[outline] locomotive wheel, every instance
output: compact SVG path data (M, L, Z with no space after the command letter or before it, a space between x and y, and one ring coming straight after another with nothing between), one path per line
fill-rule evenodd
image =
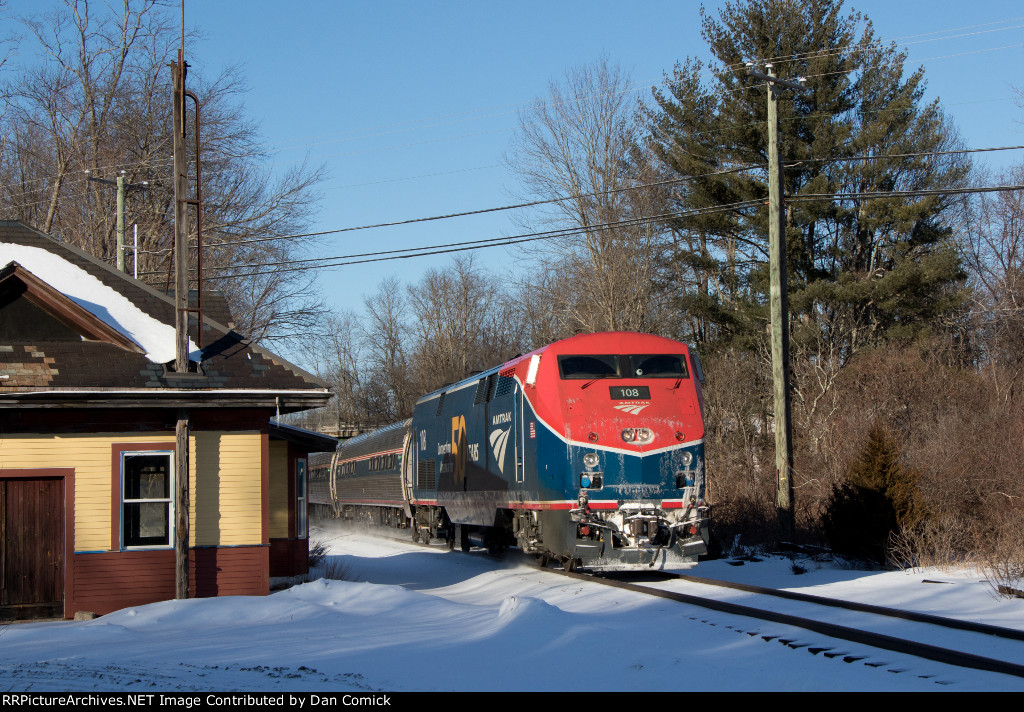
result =
M504 555L505 549L505 545L501 538L501 534L492 528L488 530L485 536L485 542L488 553L490 557L500 558Z
M563 563L563 567L566 571L571 572L575 572L581 563L580 559L571 557L568 557Z

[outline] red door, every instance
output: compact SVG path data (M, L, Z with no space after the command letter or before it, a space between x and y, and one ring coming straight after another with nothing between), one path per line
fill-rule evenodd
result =
M64 505L63 479L59 478L0 478L0 620L46 617L59 617L63 615L64 579Z

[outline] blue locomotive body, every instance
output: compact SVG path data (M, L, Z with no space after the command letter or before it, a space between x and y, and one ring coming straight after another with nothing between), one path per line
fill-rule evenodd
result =
M398 470L389 470L391 491L401 494L387 501L358 500L351 485L337 485L341 506L368 505L400 509L418 539L443 538L466 548L475 543L496 550L513 544L526 552L560 560L570 568L613 569L689 566L707 549L709 509L705 501L703 430L699 362L685 345L659 337L633 333L586 334L558 342L425 396L417 402L411 421L341 446L335 469L356 460L354 447L398 454ZM348 479L365 479L367 475L353 469ZM400 449L394 437L399 430L405 434Z

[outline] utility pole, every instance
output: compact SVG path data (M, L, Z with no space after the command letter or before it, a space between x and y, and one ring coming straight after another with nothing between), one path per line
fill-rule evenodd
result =
M119 271L126 272L125 255L124 225L125 221L125 194L129 189L144 190L149 187L149 183L145 181L139 185L125 182L124 170L115 181L106 180L88 175L92 172L86 169L87 179L91 181L116 186L117 190L116 219L116 266Z
M172 63L172 74L174 90L173 113L174 227L175 291L176 313L176 348L175 371L180 374L187 373L189 364L188 355L188 236L189 232L186 220L187 184L187 159L185 153L185 76L187 68L179 51L178 63Z
M117 190L117 208L116 231L116 266L119 271L126 272L124 250L125 250L124 235L125 185L124 171L117 176L116 182Z
M776 495L776 508L780 534L784 538L791 539L794 533L795 515L792 476L793 459L791 410L789 321L785 217L783 205L783 184L778 151L778 123L777 110L779 93L782 87L804 91L803 80L797 83L777 78L770 63L765 65L767 74L758 73L748 62L748 74L767 83L768 104L769 208L770 314L777 482Z
M186 222L186 195L187 163L185 153L185 75L188 68L183 59L183 52L179 50L177 63L171 63L173 92L173 159L174 181L174 227L176 346L175 375L187 375L189 371L188 346L188 314L187 309L188 287L187 276L188 254L188 228ZM189 449L190 411L181 407L177 412L176 435L176 463L175 470L176 492L175 554L176 568L176 599L189 598L189 541L190 537L189 518L190 507L189 486Z

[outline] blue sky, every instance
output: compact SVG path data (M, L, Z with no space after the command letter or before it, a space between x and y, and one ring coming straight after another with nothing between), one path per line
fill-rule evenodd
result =
M205 38L187 50L189 64L208 77L236 64L247 82L246 113L261 126L276 171L306 157L326 166L329 178L322 186L322 209L310 230L326 230L517 203L517 179L501 163L515 135L518 113L572 67L592 62L603 53L629 71L643 97L679 59L709 56L700 35L699 3L685 0L498 2L382 0L376 1L186 0L185 21ZM1024 65L1024 8L1019 1L871 0L847 3L873 20L878 38L906 47L908 69L925 66L930 98L939 97L970 147L1024 144L1024 109L1015 104L1012 84L1024 88L1018 69ZM342 234L322 239L317 250L325 256L494 237L521 232L510 212ZM321 273L324 299L335 309L358 309L382 278L394 275L413 283L428 269L449 263L443 256L338 268ZM483 265L503 272L522 260L517 253L493 247L476 253ZM1024 159L1021 151L987 155L981 159L998 168ZM15 13L39 2L12 0L7 6ZM713 12L722 2L704 3Z
M630 71L641 97L677 62L687 56L708 57L700 32L699 4L680 0L520 2L281 2L221 0L186 4L186 21L206 34L188 61L208 75L231 63L240 63L251 87L246 103L248 114L259 120L280 168L307 155L327 165L330 177L323 187L323 209L313 229L325 230L516 203L517 180L501 163L515 134L518 112L573 66L592 62L604 53ZM1024 8L1017 2L872 1L849 4L872 18L879 38L906 46L909 68L925 66L930 96L939 96L971 147L1024 144L1024 111L1015 105L1011 88L1024 58ZM500 236L520 232L510 212L493 215L342 234L321 241L324 256ZM430 267L444 266L450 258L441 256L332 269L322 276L326 297L334 307L358 309L382 278L392 275L414 282ZM520 258L504 247L476 252L483 265L503 271ZM1002 167L1022 157L1020 152L986 157Z

